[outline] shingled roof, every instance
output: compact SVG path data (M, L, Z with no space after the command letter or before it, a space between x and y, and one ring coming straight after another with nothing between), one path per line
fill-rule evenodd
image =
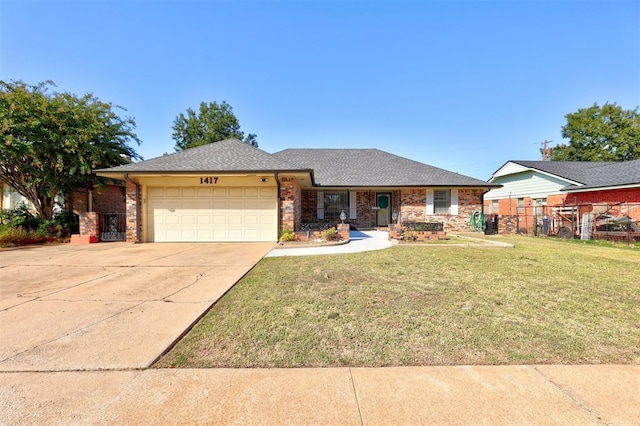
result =
M96 170L96 172L120 172L129 173L152 172L233 172L284 171L299 170L271 154L233 138L185 150L140 162L123 165L112 168Z
M485 181L462 175L375 149L288 149L272 154L268 153L236 139L229 139L136 163L118 166L113 168L96 170L98 174L111 176L126 173L227 172L263 172L288 171L309 172L316 186L344 187L365 186L380 186L384 187L407 186L480 187L500 186Z
M316 184L320 186L338 187L351 186L440 186L479 187L500 186L490 184L484 181L452 172L375 149L286 149L272 155L297 167L313 169Z
M592 167L585 170L583 180L579 181L584 185L571 185L563 188L563 191L591 189L620 186L633 185L640 185L640 159L631 161L610 163L596 167Z
M598 168L605 165L614 164L610 162L596 162L574 161L526 161L512 160L511 163L515 163L525 167L538 170L564 178L576 182L584 183L585 175L586 171L592 168Z

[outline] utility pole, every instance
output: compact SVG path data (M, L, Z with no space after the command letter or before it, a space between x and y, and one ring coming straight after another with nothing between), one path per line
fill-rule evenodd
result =
M542 149L541 147L542 161L549 161L551 160L552 152L553 149L549 147L548 149L547 145L553 141L550 141L545 140L541 143Z

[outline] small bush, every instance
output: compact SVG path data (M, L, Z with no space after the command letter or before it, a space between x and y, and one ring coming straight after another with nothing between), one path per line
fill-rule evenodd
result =
M324 239L328 241L335 240L339 240L340 236L337 231L335 227L332 227L322 231L321 235Z
M24 205L21 205L13 209L0 212L0 222L1 222L8 227L13 228L21 227L28 230L37 230L41 223L43 221L35 215Z
M22 227L6 227L4 230L0 231L0 246L9 246L29 244L40 243L48 241L48 237L43 237L38 231L26 229Z
M49 240L51 237L57 239L70 237L73 233L79 233L79 216L65 210L55 215L53 219L45 220L37 216L25 206L20 206L14 209L0 212L0 232L4 232L10 229L15 230L10 234L12 240L22 235L22 231L34 231L27 237L22 239L27 243L31 243L37 240ZM11 244L20 244L16 241L11 241Z
M280 239L278 239L282 242L291 241L295 241L296 237L294 231L287 229L282 229L280 235Z

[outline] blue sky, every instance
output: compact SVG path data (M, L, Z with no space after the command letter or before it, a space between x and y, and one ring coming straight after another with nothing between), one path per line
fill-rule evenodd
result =
M148 1L58 1L0 0L0 79L34 83L53 79L58 89L80 95L90 92L103 100L128 108L122 115L134 117L142 144L136 149L146 160L173 151L172 124L176 116L201 102L228 101L246 133L257 133L260 148L271 153L287 148L375 148L484 180L508 160L539 160L540 144L544 139L559 143L565 114L596 103L614 102L629 110L640 106L640 2L636 1Z

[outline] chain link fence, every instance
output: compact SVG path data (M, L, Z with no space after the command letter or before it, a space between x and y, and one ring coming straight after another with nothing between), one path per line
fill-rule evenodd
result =
M567 239L578 238L585 240L594 239L601 239L621 241L640 241L640 203L607 203L579 204L554 206L537 205L518 208L517 215L489 215L487 221L492 221L495 228L500 234L516 234L540 236L556 236Z

